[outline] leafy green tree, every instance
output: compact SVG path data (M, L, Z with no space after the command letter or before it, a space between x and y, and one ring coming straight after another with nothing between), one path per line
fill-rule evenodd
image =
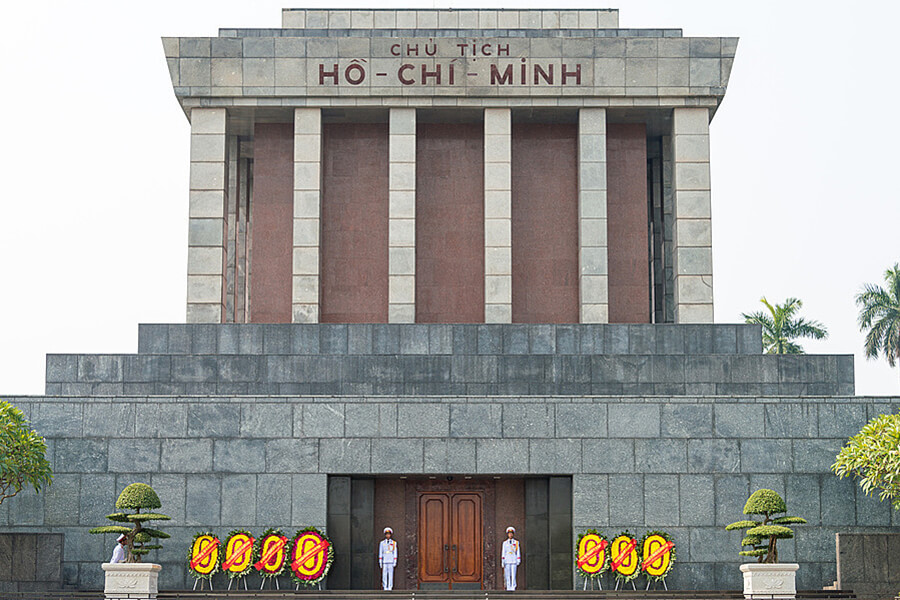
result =
M154 509L162 507L158 496L151 486L143 483L133 483L126 487L121 493L115 504L116 508L124 511L107 515L107 518L115 522L126 523L131 523L132 527L118 525L97 527L89 530L90 534L105 534L110 533L125 534L126 538L124 544L128 549L126 562L141 562L141 557L152 550L162 548L160 544L147 544L154 539L165 539L171 537L167 533L144 526L147 521L171 520L169 516L163 514L151 512L141 512L142 509ZM134 510L134 513L123 512L128 509Z
M886 288L873 284L865 284L862 292L856 295L855 300L860 309L858 320L861 331L868 329L865 342L866 358L877 358L879 353L884 355L891 367L895 367L900 357L900 262L884 273Z
M30 485L38 494L44 485L50 485L52 481L52 470L49 462L46 458L47 447L44 438L31 428L22 411L5 401L0 401L0 504L6 499L14 496Z
M808 523L804 518L787 516L772 519L772 515L786 512L786 505L784 500L777 492L767 489L760 489L753 493L747 501L743 510L744 515L763 515L763 521L751 520L743 520L727 525L725 530L747 529L741 545L751 549L738 552L743 556L757 557L759 563L778 563L778 556L776 544L778 539L789 539L794 537L793 531L784 525Z
M759 311L750 314L742 313L746 323L761 325L763 346L766 353L775 354L804 354L801 346L793 341L799 338L826 339L828 334L826 328L822 323L795 316L803 305L801 300L796 298L787 298L783 304L771 305L764 296L761 300L769 312Z
M891 500L894 508L900 511L900 414L885 414L874 418L866 424L858 434L850 438L845 446L839 451L831 470L841 478L854 476L867 496L880 489L879 497L880 501Z

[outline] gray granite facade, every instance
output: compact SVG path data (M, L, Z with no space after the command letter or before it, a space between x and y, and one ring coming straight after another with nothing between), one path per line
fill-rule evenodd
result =
M119 490L132 481L147 481L156 488L173 520L166 529L174 535L152 559L163 563L162 588L189 586L183 558L192 535L203 528L224 534L232 528L326 526L328 475L409 476L439 474L572 477L573 534L593 526L613 536L621 530L665 529L676 539L679 560L669 580L670 589L738 588L739 532L724 532L724 525L738 518L748 493L765 486L784 494L791 512L810 520L781 549L781 558L801 562L798 586L815 589L835 580L835 532L884 532L900 523L887 504L865 497L852 482L835 478L828 469L843 441L875 415L900 409L900 398L853 397L851 359L838 356L773 357L760 354L758 330L751 326L650 326L232 325L144 325L138 355L56 355L48 357L48 396L10 398L48 439L56 480L44 495L26 494L2 505L0 523L4 531L64 533L64 582L97 589L112 540L85 533L110 511ZM399 378L433 386L433 393L345 393L339 387L350 364L371 381L399 386ZM521 378L565 365L569 358L584 366L544 385L549 392L491 393L488 386L521 385ZM624 387L673 385L677 391L598 393L565 391L572 381L599 386L608 373ZM331 385L334 393L272 393L264 386L270 377L284 385ZM754 386L755 394L717 393L725 384ZM234 376L247 378L241 392L220 391ZM761 391L767 386L806 386L796 394ZM699 382L713 385L696 394L684 391ZM823 385L821 395L798 395L814 385ZM446 361L446 368L434 369L431 361Z
M747 325L461 325L389 324L377 325L235 325L142 325L138 355L47 355L47 394L59 395L159 394L404 395L624 394L629 395L840 395L853 393L853 356L778 356L761 354L759 328Z

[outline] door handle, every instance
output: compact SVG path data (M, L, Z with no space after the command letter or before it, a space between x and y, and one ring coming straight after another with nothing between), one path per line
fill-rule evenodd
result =
M452 572L457 574L458 570L458 558L457 545L452 545L453 561L453 565Z
M450 571L449 564L449 549L450 549L449 545L445 544L444 547L443 565L444 565L443 571L446 573Z

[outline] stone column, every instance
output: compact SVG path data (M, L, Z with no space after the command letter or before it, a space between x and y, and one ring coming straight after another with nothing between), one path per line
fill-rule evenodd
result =
M193 108L190 113L191 129L188 264L186 322L191 323L221 323L223 318L225 251L226 185L226 108Z
M292 323L316 323L319 319L319 290L320 262L319 258L321 197L321 110L317 108L296 108L294 114L293 240L292 293Z
M585 323L607 323L609 314L608 295L607 205L606 114L605 108L582 108L579 112L578 158L579 162L579 264L580 322Z
M388 321L394 323L415 323L415 242L416 236L415 221L416 145L416 112L414 108L391 108L389 130L389 300Z
M672 146L674 169L674 291L676 323L713 323L713 299L709 151L709 113L706 107L674 108Z
M485 108L484 113L484 188L485 248L484 261L485 283L485 323L510 323L512 319L512 305L511 208L511 110L507 108Z

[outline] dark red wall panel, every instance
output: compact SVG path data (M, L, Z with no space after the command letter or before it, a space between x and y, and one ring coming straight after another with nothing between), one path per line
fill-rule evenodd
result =
M386 323L388 319L388 172L389 167L388 125L376 123L342 123L323 125L323 182L321 248L321 293L320 322L359 323Z
M579 319L577 179L577 126L568 124L549 124L515 123L512 130L512 321L520 323L577 323Z
M647 158L646 129L644 124L607 124L607 183L609 303L609 323L650 323L650 294L647 181Z
M292 319L293 168L293 124L256 124L254 131L253 194L251 206L252 226L251 274L250 283L250 321L258 323L290 323Z
M417 128L416 171L416 322L475 323L484 321L484 229L483 124L438 124L420 123Z

